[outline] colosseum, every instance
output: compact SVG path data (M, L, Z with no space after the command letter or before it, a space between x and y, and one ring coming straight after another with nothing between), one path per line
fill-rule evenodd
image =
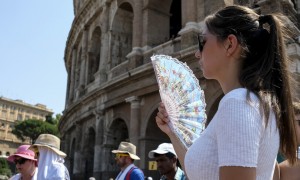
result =
M286 25L296 36L287 44L289 55L293 62L290 68L299 82L300 58L298 20L300 0L184 0L73 0L74 12L75 16L67 39L64 58L66 70L68 74L65 109L59 126L62 142L62 150L67 153L66 163L72 179L88 179L88 177L105 180L116 177L119 171L111 151L118 148L120 141L129 141L137 146L137 155L142 159L134 163L142 169L145 175L158 179L159 175L157 171L153 170L150 166L153 160L148 158L148 152L163 142L169 142L168 137L158 129L154 119L160 99L157 83L150 57L155 54L164 54L169 55L187 63L199 80L200 85L204 91L206 103L206 112L208 120L212 118L223 95L219 85L216 81L205 79L194 56L197 46L197 36L201 31L203 20L207 15L226 5L237 4L247 5L262 14L274 12L281 12L289 17Z

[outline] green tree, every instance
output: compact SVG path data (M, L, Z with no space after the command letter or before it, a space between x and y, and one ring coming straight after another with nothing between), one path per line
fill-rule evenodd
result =
M5 175L9 177L12 175L10 174L12 174L7 162L8 161L4 158L0 158L0 175Z
M40 134L52 134L58 136L59 136L59 134L58 129L56 124L52 124L41 120L32 119L28 119L17 123L12 131L13 134L23 141L24 141L26 137L30 138L32 144L35 141Z
M57 126L60 120L62 115L60 114L56 114L54 118L51 116L47 116L46 118L46 122L48 122L49 123Z

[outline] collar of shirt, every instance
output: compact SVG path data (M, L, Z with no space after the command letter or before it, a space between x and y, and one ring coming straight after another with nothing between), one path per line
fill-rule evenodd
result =
M130 169L135 165L133 164L132 164L127 167L126 168L126 169L120 172L117 177L116 180L121 180L125 179L126 175Z
M177 166L177 170L175 175L174 180L185 180L185 176L183 171L178 167ZM164 174L160 179L161 180L167 180L167 178Z

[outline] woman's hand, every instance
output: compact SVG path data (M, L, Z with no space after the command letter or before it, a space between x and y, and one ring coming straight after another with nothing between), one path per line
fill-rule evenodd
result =
M158 108L159 112L157 114L156 118L156 122L158 126L162 131L168 135L169 135L173 132L172 131L168 124L169 121L167 112L166 111L165 107L163 103L160 103L160 106Z

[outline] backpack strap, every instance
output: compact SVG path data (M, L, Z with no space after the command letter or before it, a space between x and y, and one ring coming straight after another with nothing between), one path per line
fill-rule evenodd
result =
M133 170L138 168L134 166L134 167L131 168L126 175L126 179L125 177L126 180L130 180L130 176Z

